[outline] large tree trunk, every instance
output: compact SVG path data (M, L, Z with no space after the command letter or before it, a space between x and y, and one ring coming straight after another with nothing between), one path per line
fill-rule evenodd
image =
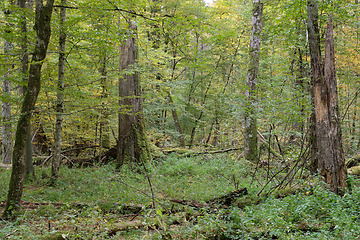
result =
M119 103L120 107L119 120L119 133L117 147L118 150L117 155L117 163L119 167L125 163L131 163L135 162L140 163L150 160L151 156L143 119L143 114L140 81L139 76L134 66L137 60L137 48L135 42L136 27L129 21L129 27L130 33L128 37L120 47L120 68L121 76L119 79L119 96L120 98Z
M246 91L247 102L245 110L245 140L244 144L245 158L252 162L258 162L258 148L257 129L256 108L255 110L256 98L256 86L258 77L259 67L259 56L261 41L262 22L263 8L263 3L261 3L261 0L253 0L253 8L251 37L250 41L249 60L249 66L247 80L248 89Z
M331 16L327 28L325 46L325 57L324 64L322 63L318 21L318 4L316 0L308 0L308 28L309 46L311 58L312 101L314 106L314 110L312 114L312 132L311 136L312 150L312 171L319 170L321 175L324 177L325 182L329 184L330 190L340 195L347 186L346 179L346 171L342 145L342 140L340 124L340 119L338 107L337 84L336 80L335 59L332 18Z
M335 56L333 34L333 29L332 18L330 18L327 28L325 47L324 76L324 81L320 81L323 79L317 79L318 81L314 83L314 99L315 109L316 131L319 166L322 175L325 179L325 182L329 184L330 190L340 195L347 186L346 179L347 178L346 173L345 163L342 145L342 138L338 105L337 86L335 64Z
M52 165L52 182L54 182L58 179L59 175L59 170L61 159L61 153L62 131L63 120L64 96L64 87L65 71L66 55L65 57L66 37L65 23L66 17L66 8L61 6L60 13L60 26L59 47L59 51L58 74L57 94L56 113L55 127L54 138L54 151ZM61 3L62 6L66 6L66 0L62 0Z
M321 57L320 36L318 22L318 4L316 0L308 0L307 13L308 17L307 22L308 34L309 46L311 61L311 75L312 89L311 93L312 97L312 104L314 107L314 90L316 86L323 81L323 69ZM310 119L310 135L311 151L311 155L310 170L314 173L316 173L318 168L318 151L317 146L316 125L315 108L313 108Z
M22 10L21 23L20 21L21 37L20 45L21 53L21 68L22 82L19 87L19 95L25 95L27 88L28 80L29 58L28 46L27 29L26 8L31 9L33 1L18 0L18 5ZM25 178L31 180L35 179L35 174L32 155L33 151L32 146L32 141L31 126L29 126L28 132L25 148L25 163L26 169Z
M34 29L36 30L37 38L35 48L33 53L32 62L30 66L29 75L28 87L22 104L20 118L18 122L15 138L15 143L13 153L12 171L7 199L7 203L3 215L4 219L10 219L16 217L16 213L20 207L20 201L22 196L25 171L25 163L24 159L25 153L25 146L31 119L31 114L34 109L41 85L41 68L46 55L51 33L51 29L50 25L52 12L54 3L54 0L48 0L45 6L42 0L36 0L36 5L35 24Z

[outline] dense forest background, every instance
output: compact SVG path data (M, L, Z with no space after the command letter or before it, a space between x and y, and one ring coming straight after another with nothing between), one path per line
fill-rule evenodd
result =
M325 49L328 21L332 18L339 115L335 117L341 127L339 152L345 157L348 168L358 165L360 140L358 96L360 92L359 70L359 4L357 0L317 1L290 0L282 1L217 0L212 3L196 0L125 0L87 1L58 0L46 2L46 6L52 3L51 34L45 59L41 60L41 88L33 110L29 129L30 148L24 146L23 154L31 155L30 165L36 165L33 181L25 189L25 201L36 202L40 190L52 194L71 181L67 175L82 175L81 167L92 167L90 178L101 177L115 179L122 174L121 184L127 186L120 195L100 189L92 193L104 201L99 205L96 199L88 199L112 214L113 205L106 205L111 195L122 203L141 203L126 210L135 215L128 225L119 227L106 237L131 229L155 226L150 238L157 234L166 239L193 239L235 239L247 236L256 239L267 239L307 233L321 237L322 228L337 238L346 232L349 239L359 233L358 227L351 233L352 223L325 222L325 214L311 218L311 211L301 210L303 214L293 221L296 227L282 233L276 231L286 226L275 222L271 231L267 225L252 225L251 221L267 222L275 213L256 214L261 202L280 211L281 203L264 201L273 193L295 209L298 191L305 196L315 196L304 204L311 205L310 209L333 211L335 220L344 205L358 201L358 191L349 197L349 192L333 195L320 183L317 171L312 168L313 82L308 28L309 4L318 3L317 25L320 48ZM37 9L41 1L7 1L0 2L0 42L2 49L0 60L0 74L2 78L2 140L1 155L4 168L9 168L18 124L24 116L23 105L29 79L29 69L37 64L34 59L41 26ZM146 144L140 143L134 148L146 153L128 166L123 166L126 153L120 154L122 139L121 132L129 127L122 116L135 116L140 132L134 131L136 137L144 133ZM259 67L255 89L250 88L248 75L253 63L249 46L254 37L252 19L259 1L263 6ZM163 199L170 198L187 207L184 215L176 219L181 226L192 223L193 231L178 235L166 228L173 225L164 220L174 207L164 206ZM254 161L246 161L246 121L250 111L256 120L256 134L258 149ZM190 209L215 208L214 204L224 205L219 195L229 198L238 208L223 212ZM97 208L84 204L88 196L69 197L69 202L81 202L70 207ZM133 221L141 213L145 219L155 213L154 224L145 224ZM11 238L18 229L13 225L6 225L4 236ZM5 202L10 173L4 170L4 197L0 200ZM347 182L351 192L358 185L358 180L350 176ZM60 173L50 169L51 161L62 163ZM323 209L313 207L325 199L332 201ZM43 200L57 203L66 201L59 196ZM197 182L199 186L189 193L185 190ZM134 89L122 95L130 85L134 80ZM256 205L244 214L240 208ZM360 174L360 169L352 168L349 174ZM251 196L246 200L233 200L247 194ZM229 226L229 218L242 224ZM156 213L147 210L145 202L149 203ZM26 176L34 170L26 164ZM55 190L43 190L48 183ZM190 177L184 182L178 175ZM136 195L143 192L148 189L145 197ZM61 231L59 239L68 239ZM206 218L203 226L198 217ZM162 187L175 188L166 192ZM144 183L139 183L138 178L145 178ZM216 227L212 228L207 222L215 223ZM186 202L183 198L196 201L192 203ZM210 187L213 192L203 193ZM124 58L133 55L132 61ZM102 183L94 181L101 189ZM340 205L330 205L337 200ZM186 224L179 220L184 217ZM118 190L124 188L116 184ZM255 217L251 220L250 211Z
M248 51L250 39L251 15L252 2L248 1L217 1L210 6L200 1L132 2L74 2L68 1L65 26L67 38L64 102L63 147L67 149L76 145L87 146L98 146L101 138L105 147L115 145L118 124L117 113L125 108L119 105L118 89L120 45L127 36L127 20L132 19L137 27L137 41L139 53L136 69L140 74L147 132L152 143L159 147L172 147L184 144L189 148L201 145L221 148L242 147ZM271 145L282 153L291 152L298 147L296 141L307 131L311 109L310 94L310 59L308 47L306 20L306 1L289 1L281 3L269 1L265 3L256 108L259 130L265 138L272 138ZM351 1L338 1L331 3L323 0L320 4L320 31L324 38L328 14L334 14L336 59L343 138L345 153L350 156L356 153L359 142L357 135L357 100L359 85L357 78L358 19L357 4ZM33 132L42 135L38 143L37 154L50 151L53 140L58 71L59 3L55 7L52 23L52 36L42 73L42 86L33 119ZM28 40L30 51L34 42L33 20L33 9L20 10L14 5L13 14L6 16L2 13L3 39L8 39L14 43L10 54L2 54L2 76L9 75L12 84L10 96L2 94L2 100L11 104L12 112L10 123L14 126L18 117L21 98L17 90L21 84L20 45L19 14L25 13L28 25ZM11 28L9 33L4 28Z

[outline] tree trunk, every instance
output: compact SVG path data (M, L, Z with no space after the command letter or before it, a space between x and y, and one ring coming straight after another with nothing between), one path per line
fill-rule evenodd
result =
M333 29L332 18L331 16L327 28L325 46L324 77L323 82L321 78L314 82L314 97L316 126L316 132L318 153L319 167L321 174L325 179L325 182L329 184L330 190L340 195L347 186L346 179L347 178L346 173L345 163L342 145L342 138L338 105L337 86L335 64L335 56L333 34Z
M25 148L25 167L26 171L25 172L25 179L30 180L30 181L35 180L35 173L32 158L33 151L32 144L32 136L31 123L28 127L28 131L27 136Z
M165 90L168 96L169 103L171 106L172 107L171 110L172 115L175 126L176 129L179 135L179 141L180 147L185 147L185 142L182 129L181 126L177 111L176 112L176 107L175 107L173 99L170 92L170 91Z
M31 114L34 109L41 85L41 70L44 58L45 59L51 33L51 29L50 25L52 12L54 3L54 0L48 0L45 6L42 0L36 0L35 26L34 27L37 37L36 43L32 58L32 64L30 65L28 87L22 104L20 118L18 122L15 138L15 143L13 153L12 171L6 205L3 215L4 219L11 219L16 217L16 213L20 207L20 201L22 196L25 171L25 162L24 158L25 154L25 146L31 119Z
M27 31L26 8L30 9L33 1L19 0L18 3L19 7L22 9L22 13L20 25L21 33L21 40L20 44L21 54L21 68L22 82L19 87L19 94L23 96L27 90L28 79L29 59ZM25 165L26 169L25 178L29 180L35 179L35 175L32 155L33 151L32 147L32 141L31 126L29 126L29 132L27 136L28 137L26 141L25 148Z
M150 150L144 124L143 115L140 81L138 73L134 66L137 60L137 48L135 42L136 28L129 19L129 27L130 33L128 37L120 47L120 68L121 76L119 79L119 96L120 98L119 103L120 107L119 120L119 133L117 147L118 150L117 155L117 161L118 167L122 166L125 163L131 163L135 162L140 163L150 160L151 156Z
M8 164L12 162L12 136L11 113L11 107L10 103L11 89L11 83L9 79L13 66L11 62L10 56L12 48L12 44L9 36L6 35L11 35L11 30L7 29L5 31L4 47L4 51L5 57L8 61L7 70L3 77L2 86L2 94L4 95L5 101L2 102L2 150L3 162ZM9 10L4 11L6 19L9 16L10 12ZM10 4L14 4L12 0ZM6 26L9 27L11 26Z
M61 153L62 131L63 120L64 96L64 92L63 94L64 89L65 69L66 58L65 54L66 46L66 32L65 28L66 14L66 8L61 6L60 13L60 26L59 47L59 51L58 74L57 94L56 113L55 127L54 138L54 151L52 165L52 182L54 182L58 179L59 175L59 169L61 161ZM61 3L62 6L66 6L66 0L62 0Z
M255 110L256 100L256 87L259 69L259 56L261 41L262 22L263 8L263 3L261 3L261 0L253 0L252 28L251 33L249 56L249 66L247 80L248 90L247 88L246 93L247 101L245 111L245 141L244 145L245 157L248 160L252 162L258 162L258 148L257 129L256 108Z
M322 82L323 82L323 68L321 58L320 35L319 31L318 20L318 5L317 0L308 0L307 12L308 18L307 22L308 34L309 46L311 61L311 75L312 89L311 93L312 99L312 104L314 107L314 98L315 100L314 92L315 86ZM314 173L316 173L318 168L318 151L317 146L316 125L315 108L313 108L310 119L310 133L311 155L310 170Z
M11 110L10 99L11 84L9 78L12 67L8 66L8 72L3 76L2 93L7 100L3 101L2 104L2 139L2 150L3 162L8 164L12 162L11 149L12 151L12 137L11 114ZM4 45L4 54L6 55L10 54L11 48L12 48L11 43L7 40L5 38Z

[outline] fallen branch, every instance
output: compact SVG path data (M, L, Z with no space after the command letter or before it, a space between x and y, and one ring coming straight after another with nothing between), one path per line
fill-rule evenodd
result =
M265 139L262 134L258 131L257 134L258 132L258 137L262 144L265 145L266 149L267 149L272 153L275 158L279 160L283 160L283 157L273 149Z
M206 203L202 203L197 201L191 200L184 200L174 199L170 199L170 202L172 202L184 205L189 206L196 208L207 208L210 206Z
M180 156L186 157L203 155L204 154L210 154L225 153L227 152L241 150L238 148L231 148L227 149L217 150L212 151L208 151L206 150L202 152L192 152L186 153Z
M139 220L133 220L135 221L125 222L120 224L115 228L108 231L108 236L111 237L117 234L117 232L122 231L127 231L131 229L137 228L141 228L146 226L147 225L143 222Z
M7 169L7 170L11 169L12 165L10 164L8 164L0 163L0 168Z
M22 199L21 203L21 207L23 208L30 209L36 209L42 206L53 206L59 208L59 207L68 206L80 209L85 207L89 207L93 206L92 204L84 203L73 203L53 202L54 203L48 202L35 202L23 201ZM137 214L143 210L147 206L139 204L113 203L113 205L111 209L105 209L106 211L111 212L117 212L128 213L126 214L132 213ZM4 208L6 205L6 201L2 201L1 203L0 201L0 208ZM101 202L99 207L101 208Z

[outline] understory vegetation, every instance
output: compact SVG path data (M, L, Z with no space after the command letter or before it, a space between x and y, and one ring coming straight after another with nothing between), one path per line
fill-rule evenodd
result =
M360 181L355 177L349 177L350 190L343 196L339 196L329 191L322 183L306 174L306 169L297 172L288 184L278 187L284 179L289 180L288 175L289 170L279 171L274 160L265 166L255 165L240 158L238 152L234 151L229 153L205 154L195 156L173 153L167 156L163 156L144 166L128 166L116 171L113 164L83 168L69 168L65 166L61 168L59 180L54 187L49 185L50 167L37 167L37 181L26 182L21 212L16 222L1 222L0 239L357 239L360 234L360 205ZM218 203L210 204L211 200L243 188L247 189L247 194L235 198L229 205ZM3 169L0 173L0 190L2 211L4 204L11 171Z

